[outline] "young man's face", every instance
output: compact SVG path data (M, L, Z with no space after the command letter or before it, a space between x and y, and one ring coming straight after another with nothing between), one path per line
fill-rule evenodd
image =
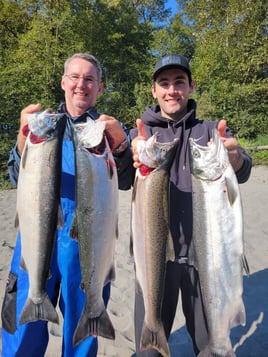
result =
M61 86L65 93L66 107L71 116L78 116L83 114L87 110L92 107L94 107L98 96L102 93L103 89L103 84L99 82L97 70L94 64L84 59L80 58L74 58L69 64L66 73L62 77Z
M152 93L154 98L157 99L161 109L161 116L174 120L179 120L187 111L187 105L189 96L194 90L195 84L193 80L190 85L188 74L184 71L180 69L175 68L173 69L168 69L161 72L157 77L155 82L152 87Z

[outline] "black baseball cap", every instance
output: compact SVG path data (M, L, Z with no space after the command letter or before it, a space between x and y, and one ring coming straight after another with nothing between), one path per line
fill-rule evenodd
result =
M185 57L181 55L175 54L168 54L161 58L156 64L154 70L153 76L153 80L155 81L158 75L163 71L167 69L176 68L178 68L184 71L188 74L190 82L191 80L191 71L188 59Z

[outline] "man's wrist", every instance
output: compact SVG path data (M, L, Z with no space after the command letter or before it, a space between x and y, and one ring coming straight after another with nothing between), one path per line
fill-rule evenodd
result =
M117 156L124 152L128 147L129 145L128 140L126 137L124 141L123 141L112 151L113 155Z

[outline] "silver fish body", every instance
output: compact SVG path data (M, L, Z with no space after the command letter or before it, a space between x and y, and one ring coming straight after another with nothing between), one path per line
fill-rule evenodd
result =
M158 350L164 357L170 356L169 348L161 319L161 311L164 287L166 260L174 260L175 256L172 238L170 233L169 224L169 171L177 145L177 140L171 143L167 143L168 149L165 156L162 156L160 166L156 168L147 175L143 176L138 168L136 171L136 177L133 190L132 205L132 233L131 250L133 247L133 252L135 264L136 278L142 291L145 309L145 316L142 331L140 345L140 350L145 350L151 348ZM156 147L148 149L152 152Z
M114 255L115 243L118 233L118 183L116 166L107 140L103 132L104 127L96 123L95 130L101 130L101 142L97 151L102 153L97 154L87 149L86 147L96 146L97 142L93 144L90 141L91 135L89 129L87 137L81 132L81 128L74 128L75 155L76 161L76 210L71 232L72 237L78 239L82 277L82 287L85 292L86 298L85 305L73 336L73 344L76 345L81 342L90 335L100 336L111 339L115 338L114 328L106 310L102 295L103 288L107 283L115 278L114 261Z
M28 272L29 278L29 288L28 297L20 317L19 323L24 324L31 321L40 320L46 320L58 323L58 315L47 294L46 289L46 282L49 275L50 262L56 233L57 225L62 225L62 215L60 207L61 154L62 146L62 138L65 126L65 118L58 117L53 131L50 131L49 136L37 143L35 139L33 144L31 140L33 134L29 132L22 155L19 174L17 192L17 205L16 226L19 226L21 237L21 266Z
M193 231L192 244L189 251L189 263L195 266L199 273L202 295L208 326L209 340L207 346L198 346L202 349L198 357L208 357L212 356L223 357L231 357L235 356L230 339L230 329L235 326L245 324L245 310L242 298L243 286L243 265L248 273L247 265L244 253L243 232L243 218L242 205L238 182L228 158L228 154L215 128L212 136L212 140L207 147L200 146L190 139L191 164L192 176L193 218Z

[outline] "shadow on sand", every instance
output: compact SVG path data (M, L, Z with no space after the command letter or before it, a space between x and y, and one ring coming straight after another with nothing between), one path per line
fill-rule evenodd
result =
M246 311L246 325L233 328L231 331L231 341L237 357L263 357L268 356L268 269L264 269L243 278L244 286L244 291L243 298ZM175 331L170 335L169 342L171 357L195 357L193 350L191 340L186 330L185 325L179 329ZM136 356L134 353L132 357Z
M237 357L261 357L268 356L268 269L265 269L244 277L244 293L243 298L246 311L246 324L244 327L240 326L232 329L231 334L231 341ZM185 326L173 332L169 339L170 348L172 357L194 357L191 340L187 333Z

